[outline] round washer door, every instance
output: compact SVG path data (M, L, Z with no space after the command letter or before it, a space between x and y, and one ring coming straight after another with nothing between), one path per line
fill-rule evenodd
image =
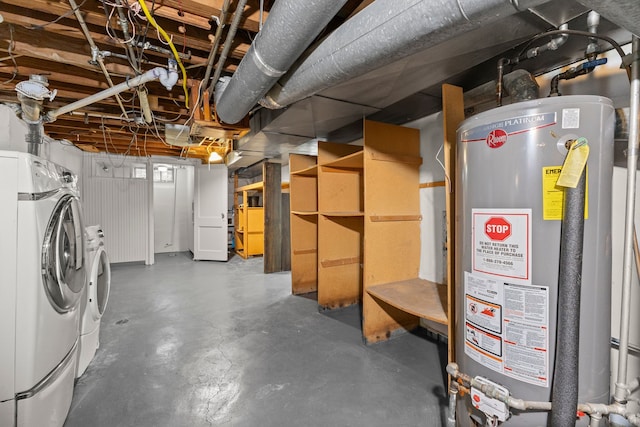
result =
M111 275L110 264L106 251L101 247L99 247L91 267L89 286L88 292L89 296L88 305L90 308L93 319L97 321L101 318L107 306L110 290Z
M86 278L83 224L80 204L78 198L71 195L65 195L59 201L55 207L48 224L43 244L42 263L43 281L46 295L55 310L62 313L73 310L78 304Z

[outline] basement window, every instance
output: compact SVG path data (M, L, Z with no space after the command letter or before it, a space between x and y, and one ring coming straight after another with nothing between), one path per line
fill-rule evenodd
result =
M174 170L173 166L169 165L164 165L160 164L158 165L154 165L153 170L153 174L154 182L165 183L174 183Z
M142 165L143 166L139 166L135 165L133 171L133 178L136 179L146 179L146 166Z

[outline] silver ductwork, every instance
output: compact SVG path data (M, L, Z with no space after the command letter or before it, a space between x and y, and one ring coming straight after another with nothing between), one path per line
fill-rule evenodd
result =
M610 21L640 37L640 3L636 0L578 0L579 3L597 12Z
M346 2L346 0L278 0L274 5L262 29L258 34L228 85L222 94L216 94L217 103L216 111L222 122L235 123L241 120L291 66L326 26Z
M334 85L354 78L466 32L490 24L500 24L501 19L516 13L548 2L550 0L415 0L399 2L395 0L377 0L356 15L323 40L310 54L299 63L275 86L267 94L263 104L275 108L281 108L317 93ZM247 82L247 92L252 92L251 80L239 69L234 79ZM226 102L243 102L239 97Z

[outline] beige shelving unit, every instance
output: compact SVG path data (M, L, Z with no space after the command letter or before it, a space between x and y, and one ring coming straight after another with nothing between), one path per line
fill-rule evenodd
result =
M446 287L418 278L420 262L420 231L419 168L422 162L420 155L420 135L419 130L386 124L364 121L364 198L365 212L364 223L363 332L366 341L370 343L386 339L397 330L410 330L418 326L420 317L440 323L447 323Z
M317 289L319 305L323 308L336 308L363 301L363 334L367 343L387 339L396 330L417 328L420 317L447 325L447 287L418 278L420 262L420 209L419 194L420 138L418 130L380 123L364 121L364 147L326 142L319 142L317 164L314 157L294 155L290 158L291 182L291 201L292 281L293 293L310 292Z
M320 307L329 309L351 305L361 300L362 292L362 270L364 218L363 175L363 156L362 147L350 145L321 142L318 146L318 206L319 212L318 229L318 303Z
M263 182L257 182L246 186L238 187L235 191L234 203L235 213L235 222L234 226L235 234L235 250L238 255L246 259L250 256L261 255L264 253L264 211L263 207L252 207L248 205L250 195L254 195L263 191Z
M315 156L290 154L290 181L289 185L290 199L291 270L292 274L292 293L296 295L309 293L317 291L318 212L318 185L317 160Z

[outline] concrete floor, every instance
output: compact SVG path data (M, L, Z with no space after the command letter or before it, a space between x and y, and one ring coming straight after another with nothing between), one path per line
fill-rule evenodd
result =
M85 374L78 380L66 427L162 426L181 427L218 426L278 427L299 426L444 426L446 398L442 367L446 357L446 346L422 334L405 334L387 342L366 346L362 343L358 307L321 313L313 299L290 295L290 273L263 275L261 257L245 260L235 257L226 263L192 261L186 252L173 255L158 255L154 266L132 265L113 265L110 301L101 325L101 347Z

